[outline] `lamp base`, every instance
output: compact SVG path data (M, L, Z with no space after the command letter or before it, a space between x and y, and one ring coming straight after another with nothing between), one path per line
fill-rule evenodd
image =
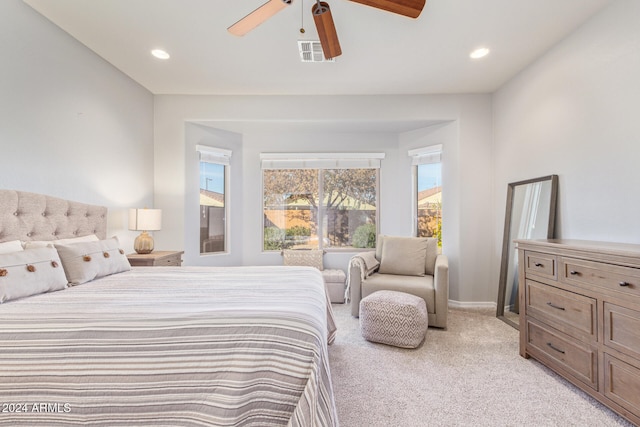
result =
M148 254L152 252L154 248L154 242L152 236L145 231L144 231L138 236L137 236L134 242L134 250L139 254Z

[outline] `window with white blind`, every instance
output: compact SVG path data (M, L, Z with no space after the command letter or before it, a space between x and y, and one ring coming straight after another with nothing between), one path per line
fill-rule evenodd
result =
M374 247L378 232L379 168L385 153L262 153L261 157L263 186L263 251L275 251L291 248L349 249Z
M227 252L227 236L228 226L227 222L228 212L228 191L229 162L232 151L200 145L196 145L196 149L199 154L199 174L200 190L199 199L200 207L199 211L200 235L200 255Z
M416 233L417 237L436 237L440 247L442 243L442 145L440 144L408 151L408 155L412 158L412 164L414 168L416 195L415 195L416 217L415 215Z

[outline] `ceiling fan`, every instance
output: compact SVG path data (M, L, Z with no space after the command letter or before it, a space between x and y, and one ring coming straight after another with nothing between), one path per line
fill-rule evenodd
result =
M326 1L317 0L311 9L325 58L330 59L342 54L340 45L329 5ZM291 5L293 0L270 0L265 3L228 28L230 33L241 37L270 18L278 12ZM390 12L417 19L424 7L426 0L349 0Z

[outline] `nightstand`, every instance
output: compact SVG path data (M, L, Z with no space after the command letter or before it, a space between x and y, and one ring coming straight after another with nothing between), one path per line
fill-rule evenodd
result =
M128 254L127 257L131 266L181 266L183 251L155 251L149 254L138 254L136 253Z

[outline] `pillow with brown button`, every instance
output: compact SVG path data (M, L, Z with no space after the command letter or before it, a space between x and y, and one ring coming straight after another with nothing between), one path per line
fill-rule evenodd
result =
M88 242L84 242L68 244L62 244L54 243L63 265L69 285L78 285L98 278L117 273L130 270L131 266L124 252L120 250L118 238L114 237L110 239Z
M24 250L0 255L0 303L42 293L65 289L67 285L67 279L57 252L53 247L43 247Z

